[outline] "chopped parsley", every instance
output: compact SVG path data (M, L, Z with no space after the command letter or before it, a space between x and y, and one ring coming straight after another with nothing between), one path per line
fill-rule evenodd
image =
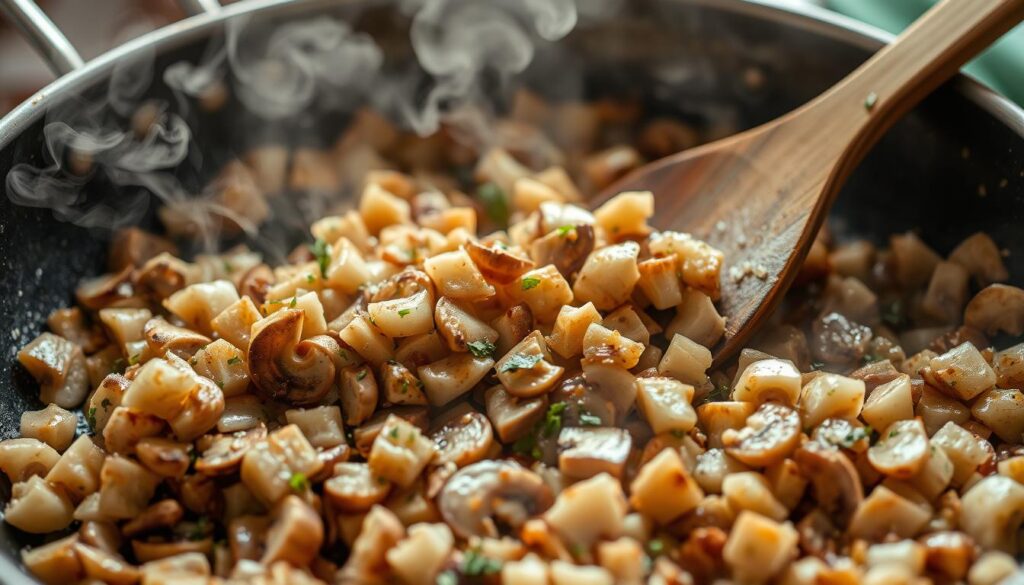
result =
M521 290L529 290L539 285L541 281L539 278L533 277L524 277L521 281Z
M664 550L664 542L660 539L651 539L647 544L647 548L651 555L657 555L661 554Z
M310 248L311 251L316 258L323 278L327 278L327 272L330 262L330 246L324 240L317 238Z
M400 309L397 314L401 317L403 317L411 313L413 309L409 309L408 308L404 309Z
M576 229L574 225L563 225L557 229L559 236L564 237L568 236L572 232Z
M857 443L865 439L870 439L872 432L872 427L869 425L862 428L859 427L854 429L843 438L840 445L847 448L852 448Z
M224 272L230 273L234 271L234 267L233 266L229 260L223 259L225 260L222 260Z
M95 430L97 426L97 423L95 415L97 409L94 407L89 408L85 418L86 418L87 423L91 429Z
M397 439L399 435L399 430L397 426L393 428L392 428L388 435L392 438L393 438Z
M870 92L865 99L864 106L867 111L872 111L878 100L878 95L874 92Z
M486 215L493 223L502 228L508 225L510 215L507 197L504 191L496 184L491 181L480 186L477 191L477 197L484 209Z
M360 381L364 379L365 378L367 374L367 370L364 368L357 373L356 378L356 379Z
M309 483L305 474L300 472L294 472L289 479L289 487L296 492L303 492L309 487Z
M493 575L499 573L502 567L501 561L484 556L474 550L468 550L463 558L462 571L466 576L474 576Z
M307 282L310 283L314 283L315 281L315 276L312 274L307 274L306 277Z
M492 343L486 340L479 340L477 341L469 342L467 345L470 353L476 357L489 357L493 356L496 350L496 346Z
M228 365L235 365L241 363L241 359L240 357L236 355L228 359L227 362Z
M541 354L530 354L516 353L508 358L505 362L499 369L499 373L514 372L523 369L533 369L542 359Z
M289 304L289 308L295 308L297 305L297 296L293 296Z
M887 438L893 438L899 435L900 431L896 429L890 431Z
M551 437L557 435L561 430L563 421L562 416L567 407L566 402L558 402L550 405L545 416L543 431L545 437Z
M129 365L135 365L139 363L140 359L140 354L137 353L132 355L129 358Z
M579 421L582 426L602 426L602 420L597 416L590 413L586 411L581 411L579 415Z
M435 582L435 585L458 585L459 579L455 571L451 570L446 570L437 575Z

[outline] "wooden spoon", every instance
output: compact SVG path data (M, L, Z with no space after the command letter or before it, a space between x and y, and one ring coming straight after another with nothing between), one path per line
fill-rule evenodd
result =
M704 145L648 164L606 189L597 200L601 202L623 191L651 190L656 198L656 228L690 232L705 238L725 254L720 309L727 320L724 338L714 351L716 364L721 364L744 345L781 300L807 254L836 195L853 169L891 125L990 43L1024 19L1024 0L944 0L932 8L894 41L825 93L785 116L735 136Z

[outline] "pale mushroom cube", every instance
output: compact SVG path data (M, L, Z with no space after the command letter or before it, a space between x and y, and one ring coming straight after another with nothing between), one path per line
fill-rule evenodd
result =
M915 537L924 527L932 515L929 507L910 500L883 485L878 485L857 508L850 520L848 530L851 535L870 540L877 540L890 534L905 538Z
M78 555L75 550L75 545L79 540L79 534L73 534L49 543L34 547L22 549L21 559L28 571L36 578L49 585L60 585L68 582L69 577L76 578L82 575L84 571Z
M38 476L31 476L27 480L14 484L11 489L11 498L4 510L4 520L9 524L25 532L40 534L62 530L72 523L74 509L71 502L63 491Z
M927 460L917 474L906 481L930 501L934 501L949 487L954 471L954 465L944 449L943 450L931 444Z
M433 442L422 434L419 428L399 417L390 415L374 441L368 459L369 468L377 475L394 482L400 486L407 487L413 483L420 473L433 458L436 450Z
M164 433L166 426L164 421L158 417L130 407L119 406L114 409L103 431L104 445L107 452L113 454L133 454L137 443L144 438L158 436Z
M500 575L502 585L530 585L549 582L549 568L546 562L533 554L529 554L521 560L503 563Z
M212 331L223 340L244 351L248 350L251 329L252 325L263 317L250 297L244 296L237 301L228 306L211 321Z
M384 506L374 506L361 522L357 536L351 546L349 556L346 562L337 574L340 582L352 581L358 583L370 582L386 571L388 567L386 557L387 551L391 550L405 535L404 527L398 518Z
M95 445L92 439L86 435L81 435L62 455L46 476L47 481L63 488L70 494L75 501L79 501L100 488L100 474L105 458L104 451Z
M711 352L706 348L683 336L678 334L673 337L658 366L659 374L671 376L684 383L696 386L703 384L707 377L706 372L711 367L712 359Z
M323 465L316 451L296 425L290 424L274 431L261 441L251 447L244 455L241 467L241 480L256 497L265 504L274 504L293 491L302 491L310 478L314 477L321 469Z
M84 355L80 347L61 337L45 331L18 352L18 360L40 385L39 400L47 404L54 403L63 408L74 408L81 404L88 392L89 377Z
M709 296L702 292L692 289L687 289L683 294L680 302L676 308L676 315L666 328L666 336L670 337L679 334L688 338L705 347L712 347L716 345L724 333L726 320L718 312Z
M738 431L746 425L748 419L757 409L757 405L751 402L729 401L720 401L718 402L708 402L699 406L696 410L699 425L707 435L707 445L712 448L720 448L724 446L724 435L729 429Z
M971 400L985 390L996 385L996 377L995 373L975 346L968 341L940 355L933 358L928 363L934 381L942 390L961 400Z
M347 237L342 237L329 244L329 258L325 272L327 286L339 289L346 294L356 294L361 286L372 280L372 272L357 247Z
M486 412L494 430L503 443L512 443L530 431L536 423L544 417L548 407L547 397L543 396L527 399L518 398L512 395L500 384L487 390L485 394Z
M597 547L597 555L600 565L609 572L617 583L630 583L637 584L642 582L645 571L645 554L643 549L636 539L625 536L616 540L599 543Z
M1004 264L1002 255L996 243L985 232L977 232L963 240L949 255L949 261L956 263L966 269L980 286L984 287L990 284L1007 280L1009 276Z
M749 364L743 371L736 383L732 395L734 400L759 404L770 401L779 402L786 405L795 405L799 397L802 379L801 375L793 363L787 360L773 359L763 359Z
M306 409L290 409L285 412L285 418L288 423L296 425L313 447L329 448L345 443L345 437L340 408L336 406L320 406Z
M162 479L134 461L123 456L115 455L105 459L100 475L99 510L104 517L115 519L127 519L136 517L145 509Z
M49 445L59 452L66 450L74 440L77 423L75 415L55 404L50 404L44 409L37 411L27 411L22 413L20 423L20 433L22 437L38 439Z
M687 471L677 451L667 447L642 467L630 485L630 503L634 509L660 524L666 524L695 508L704 496L704 493Z
M470 312L449 299L442 297L435 305L430 325L431 329L436 322L438 332L451 351L460 352L470 351L476 355L483 354L493 354L493 344L499 339L499 333L482 320L478 318Z
M437 575L451 552L454 544L454 538L449 527L442 523L421 523L409 527L406 538L398 543L386 553L386 560L393 573L408 585L433 585Z
M876 429L887 429L893 422L914 418L914 408L910 376L903 374L893 380L876 387L867 398L861 412L861 417L869 424Z
M984 424L1005 442L1011 444L1020 442L1024 433L1024 393L1015 389L991 389L978 396L971 409L974 418Z
M674 255L647 259L639 262L637 266L640 276L637 284L654 307L660 310L664 310L681 304L683 299L682 287L679 276L677 258Z
M366 512L374 505L383 502L391 491L392 485L388 480L375 476L366 463L356 462L345 462L335 465L332 477L324 482L324 492L339 509L348 513Z
M582 353L584 337L590 325L601 322L602 318L593 303L589 302L577 308L567 304L561 307L556 318L550 335L546 337L546 342L551 349L564 358L569 359Z
M586 479L603 472L621 478L633 443L628 432L623 429L605 428L568 427L562 429L557 440L559 450L558 467L564 476L575 479Z
M649 191L633 191L619 193L604 203L594 211L595 223L614 239L626 235L643 235L649 233L651 229L647 222L654 214L655 203L653 194Z
M411 209L408 202L392 193L379 184L373 182L366 185L360 197L359 212L367 229L371 234L376 235L385 227L396 224L406 224L411 223Z
M906 479L913 477L922 469L929 457L929 442L922 422L917 419L898 420L882 430L879 440L868 449L868 460L875 469L891 477Z
M650 345L650 338L653 333L657 333L661 331L660 327L648 316L636 307L628 305L624 305L609 314L599 323L605 328L619 332L625 337L646 346Z
M459 353L417 368L418 377L423 384L423 389L428 399L433 406L442 406L469 391L486 376L494 365L494 360L488 357L477 357L469 353Z
M149 361L140 368L122 398L121 404L168 420L174 418L182 411L189 396L195 391L197 384L195 377L184 370L163 359L155 359Z
M997 377L997 385L1001 388L1019 388L1024 386L1024 342L1005 349L996 353L993 359L993 367Z
M62 457L53 447L34 438L18 438L0 441L0 468L12 484L26 480L33 475L46 476Z
M696 412L691 404L694 393L694 387L671 378L659 377L636 378L637 396L637 405L651 429L657 434L668 432L689 432L697 422Z
M701 490L709 494L718 494L722 492L722 486L725 478L732 474L747 471L748 467L728 454L721 448L712 448L697 455L692 470L692 475Z
M767 481L764 476L757 472L749 471L727 475L722 482L722 493L731 510L737 513L745 511L750 511L780 522L788 518L789 510L773 494Z
M392 339L385 334L373 324L368 316L359 315L339 332L340 339L366 361L377 367L394 357L394 347Z
M636 242L627 241L620 244L611 245L592 252L580 270L573 285L573 292L578 302L593 302L596 308L603 310L611 310L627 301L640 277L637 265L639 246Z
M805 427L815 427L827 418L854 419L860 414L864 402L865 388L864 381L829 373L822 373L806 384L800 392L799 409Z
M1020 541L1019 532L1022 522L1024 507L1024 486L1011 479L997 475L991 475L979 481L962 496L961 504L960 527L984 549L993 549L1012 554L1018 554Z
M636 365L644 349L644 344L631 340L618 331L611 330L597 323L591 323L583 337L583 351L584 361L588 363L599 363L609 365L616 365L628 369Z
M190 361L195 372L204 377L214 381L221 390L225 397L237 396L245 393L249 385L249 375L246 362L247 358L246 353L223 339L218 339L198 351Z
M910 288L921 286L928 282L935 268L941 261L941 257L929 247L913 232L890 236L891 264L897 281L905 287Z
M568 487L559 494L554 503L543 515L545 522L562 537L564 542L588 548L599 539L616 538L621 534L623 523L627 510L627 504L619 481L610 475L603 473Z
M87 421L95 432L102 432L114 409L121 404L124 394L131 385L131 381L119 374L109 374L104 377L90 398L85 411Z
M104 308L99 311L99 318L115 343L131 357L133 353L127 352L128 345L144 340L143 330L145 325L152 317L152 313L147 309L119 308Z
M423 264L423 268L433 282L439 296L445 296L453 299L470 301L492 297L495 293L494 287L487 282L482 274L465 250L461 248L455 251L442 253L426 259Z
M526 272L506 287L506 292L517 302L525 303L530 309L535 319L541 323L550 323L555 321L563 307L570 304L574 301L573 290L566 279L553 264L549 264ZM581 303L586 301L577 298Z
M495 364L498 379L512 395L522 398L530 398L548 393L564 372L564 368L554 365L543 337L539 331L535 331L514 347Z
M163 306L169 311L183 321L188 328L198 331L206 336L214 333L210 322L240 298L234 284L225 280L217 280L212 282L194 284L176 292L163 301Z
M764 582L780 572L798 553L798 534L791 524L777 522L751 511L744 511L740 513L730 531L728 539L722 551L722 557L731 569L734 579L739 582Z
M648 246L651 254L657 257L664 256L676 256L683 283L709 296L713 300L720 298L720 281L724 255L720 251L688 234L671 231L665 231L655 234L649 239Z
M367 310L369 317L380 331L391 338L401 338L428 333L434 329L434 310L430 293L426 290L421 290L410 296L373 303L369 303Z
M939 449L943 450L953 465L953 470L952 484L961 486L989 456L989 452L980 444L985 441L954 422L950 421L931 437L930 443Z

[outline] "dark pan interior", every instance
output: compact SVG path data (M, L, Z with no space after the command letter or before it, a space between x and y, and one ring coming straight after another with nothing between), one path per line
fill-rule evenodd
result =
M548 95L569 91L550 82L567 69L581 73L582 85L571 89L591 98L609 94L639 96L650 111L682 116L702 126L746 128L774 118L822 91L866 59L878 41L809 18L736 1L717 2L665 0L628 3L629 16L585 22L562 44L555 61L539 64L526 74L526 82ZM1018 285L1024 275L1024 232L1019 228L1024 210L1024 123L1022 114L969 81L961 79L943 88L894 128L857 170L835 205L830 225L841 238L867 237L883 243L890 233L914 228L943 254L963 237L985 229L1009 253L1007 264ZM20 413L38 407L36 386L15 360L16 351L39 333L50 310L70 304L71 292L80 278L100 272L105 258L104 235L56 221L47 210L14 207L4 195L0 199L0 322L4 327L0 349L1 437L17 436ZM202 120L196 135L203 151L232 152L229 146L252 121L241 117L236 108L227 108L215 117ZM346 3L346 14L375 36L390 38L391 51L400 58L405 50L403 23L387 10L359 11L360 3ZM16 162L41 162L41 118L0 151L0 176ZM344 121L301 120L300 140L331 142ZM158 65L200 56L204 43L170 40L160 50ZM9 556L31 541L0 522L0 551ZM270 9L290 16L308 16L320 3L300 3ZM764 72L764 85L754 92L741 81L752 67ZM102 86L106 71L93 71L77 85L88 96L90 86ZM15 582L19 577L3 568L7 561L0 557L0 581Z

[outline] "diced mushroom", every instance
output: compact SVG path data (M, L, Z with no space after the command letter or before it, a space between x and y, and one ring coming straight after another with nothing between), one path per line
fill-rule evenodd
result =
M787 360L771 359L762 359L749 364L743 371L736 383L732 395L734 400L760 404L771 401L779 402L785 405L795 405L800 394L801 376L799 372L793 364Z
M141 463L154 473L162 477L177 478L183 477L191 462L191 446L164 438L156 437L150 437L139 440L135 447L135 453Z
M430 433L430 438L434 443L437 450L432 464L441 465L452 463L461 468L485 458L492 450L494 442L491 424L487 417L463 403L438 416Z
M1019 532L1024 514L1024 486L1009 478L998 475L992 475L981 480L966 492L961 499L962 506L960 518L961 528L979 545L985 549L993 549L1013 554L1018 550Z
M702 385L707 378L706 371L711 367L712 361L711 351L680 334L674 335L657 368L659 374L671 376L685 383L697 386Z
M487 390L485 394L486 412L495 432L503 443L509 444L524 436L544 415L548 407L548 401L546 395L530 399L521 399L512 395L501 386L497 385Z
M920 286L928 282L937 264L941 261L941 257L923 242L912 231L904 234L892 235L890 239L892 269L898 282L906 288L912 288Z
M654 433L677 432L684 433L690 431L697 422L696 412L691 404L694 393L693 386L665 377L645 377L636 379L637 395L637 405Z
M38 439L42 441L61 452L67 449L73 441L77 424L77 419L72 413L54 404L50 404L44 409L37 411L27 411L21 414L20 431L22 437Z
M69 493L74 501L79 501L99 489L101 468L104 462L105 456L103 450L96 446L92 439L86 435L81 435L62 455L46 476L47 481L60 487Z
M611 330L600 324L591 323L584 334L582 346L585 364L596 364L615 365L628 369L636 366L644 349L643 344L628 338L618 331Z
M434 319L439 333L452 351L465 352L470 350L470 344L478 344L482 343L493 344L498 341L499 334L484 322L446 297L442 297L436 304L434 312Z
M568 282L551 263L523 274L520 279L506 286L504 292L510 296L514 302L523 303L527 305L536 321L542 323L550 323L554 321L563 306L570 304L574 301L573 292Z
M246 453L252 448L266 439L268 430L262 424L247 430L213 437L209 442L209 446L204 449L201 456L196 459L195 465L196 471L208 475L217 476L230 474L238 470Z
M4 520L9 524L25 532L40 534L58 531L64 529L72 522L74 509L70 500L60 489L56 488L41 477L33 475L24 481L14 484L11 489L11 498L4 510Z
M555 321L551 334L545 338L548 346L557 353L564 358L569 359L582 353L584 337L591 324L601 323L602 318L593 303L589 302L579 308L568 305L561 307Z
M185 511L175 499L164 499L149 506L137 516L131 519L122 526L122 531L125 536L130 538L167 528L175 527L182 518Z
M133 270L132 266L126 266L118 272L110 273L91 278L83 279L75 290L75 297L79 305L91 310L98 310L115 305L128 304L134 293L131 281L131 275Z
M1007 281L1009 275L1004 265L1002 255L996 243L984 232L978 232L963 240L949 255L949 260L958 264L965 268L980 286L984 287L994 283Z
M794 458L804 476L811 479L814 491L814 497L821 509L840 525L844 527L864 499L864 492L859 474L851 461L839 451L833 448L809 441L795 451Z
M316 451L308 442L296 425L287 425L272 432L263 440L248 448L243 457L241 468L241 479L246 486L261 502L270 505L280 501L293 490L293 486L302 487L308 480L319 472L323 464Z
M375 438L367 460L371 470L377 475L394 482L403 487L411 485L434 456L436 451L435 444L421 433L420 429L409 422L395 415L390 415Z
M388 574L386 555L404 536L404 527L397 517L385 507L377 505L373 507L362 522L346 563L339 571L336 578L341 582L351 582L360 583L369 582L382 575Z
M944 322L956 323L960 317L969 293L969 273L958 264L951 262L940 262L936 267L933 273L926 293L921 303L922 309L928 314ZM1021 291L1021 305L1022 327L1024 327L1024 291Z
M495 364L498 378L510 393L520 398L531 398L548 392L564 372L564 368L553 364L545 342L539 332L530 335L511 350Z
M107 341L100 328L87 319L83 311L78 307L55 309L47 319L47 324L50 330L55 334L66 339L72 343L81 347L86 354L91 354L101 349Z
M317 402L324 396L334 383L335 373L334 355L341 349L339 344L330 337L324 336L301 340L303 311L287 309L277 312L254 324L246 362L252 382L267 396L287 399L290 403L299 405Z
M583 224L567 224L536 239L530 245L530 256L541 266L553 265L562 276L569 279L582 268L588 257L594 249L595 243L595 235L593 225Z
M831 312L814 321L812 325L812 333L811 348L814 355L819 360L830 363L848 363L860 360L865 353L873 334L870 328L849 320L844 316L835 312Z
M160 435L165 430L165 422L157 416L130 407L118 406L113 411L103 431L104 445L108 452L114 454L133 454L137 444L141 439Z
M821 373L802 387L799 403L799 409L804 426L815 427L827 418L856 419L864 404L865 388L864 381L829 373Z
M1006 389L994 389L982 393L973 404L971 411L974 418L983 423L1004 441L1011 444L1019 442L1024 434L1024 394L1020 390Z
M859 538L878 540L890 534L903 538L909 538L918 534L926 524L932 513L926 503L912 500L884 485L878 485L864 500L850 519L848 530L849 534Z
M142 513L160 482L160 478L132 460L122 456L116 455L107 457L100 472L100 498L99 502L100 512L108 518L117 519L126 519L135 517Z
M594 428L576 427L568 427L562 429L558 437L559 469L566 477L574 479L586 479L604 472L621 479L632 445L632 439L626 430L607 427Z
M161 302L168 297L189 285L195 277L197 268L168 253L163 253L150 259L132 273L132 283L139 294L154 301Z
M730 509L737 513L748 511L754 512L780 522L788 518L789 510L773 495L769 484L763 475L753 470L731 474L725 477L722 483L722 493Z
M921 370L921 376L931 385L960 400L970 400L996 384L996 375L988 363L973 344L966 342L940 355L932 358L925 369Z
M212 334L211 321L224 310L240 299L233 283L225 280L193 284L176 292L163 301L163 306L179 318L191 328L205 335Z
M378 401L378 387L373 373L370 367L366 365L350 366L342 370L340 374L340 400L346 424L354 426L361 424L373 414Z
M705 347L714 347L725 332L725 318L719 314L710 297L702 292L692 289L686 289L682 294L681 299L676 308L676 315L666 328L666 336L671 337L679 333Z
M412 585L429 585L435 583L437 575L450 554L454 545L454 540L451 530L443 523L420 523L410 527L407 538L386 553L387 561L393 572L405 583Z
M498 334L494 355L503 355L520 342L534 329L534 321L532 312L527 304L521 303L512 306L499 317L491 322L491 326Z
M45 477L57 463L61 457L53 447L35 438L19 438L0 441L0 469L5 473L12 484L25 481L36 475Z
M396 361L390 361L382 366L380 381L382 392L381 400L384 407L395 405L428 405L428 400L423 391L423 384L403 365Z
M172 352L183 359L189 359L198 351L213 341L209 338L191 330L172 325L162 318L158 317L147 322L143 330L150 354L157 357L162 357L168 352Z
M115 553L112 553L98 549L80 542L75 545L75 551L81 563L87 578L115 585L129 585L137 582L140 576L139 570Z
M74 408L81 404L88 392L88 374L84 355L80 347L59 336L44 332L18 352L18 360L40 385L40 400L45 403L54 403L63 408Z
M906 479L916 475L926 462L929 455L929 443L922 421L914 419L895 421L882 431L879 441L868 450L868 458L874 468L891 477Z
M490 371L494 364L494 360L488 357L477 357L471 354L458 353L418 368L417 372L432 406L442 406L467 392L483 379Z
M85 576L81 561L74 549L79 540L77 535L73 534L40 546L29 548L24 548L21 553L21 559L27 569L40 581L49 585L61 585L67 583L71 580L77 580Z
M722 441L727 453L745 464L755 467L766 467L782 461L799 445L801 431L801 423L799 415L791 408L777 404L765 403L746 419L745 426L738 430L728 429L722 432Z
M759 582L770 578L781 571L787 563L796 555L798 539L797 532L790 523L779 523L754 512L744 511L739 516L722 551L722 556L731 568L733 577L740 582Z
M999 284L992 284L979 292L968 303L964 312L964 320L965 324L985 332L989 335L993 335L1001 331L1016 336L1024 332L1024 290L1014 286Z
M552 505L553 497L550 489L541 477L510 460L485 460L467 466L452 475L441 490L437 500L441 515L457 535L467 539L472 536L485 537L498 537L500 525L516 529L528 519L547 510Z
M704 496L704 492L695 480L686 469L677 451L666 447L640 469L630 486L630 502L632 507L658 524L666 524L695 508Z
M272 514L274 519L267 533L265 550L260 562L266 566L278 561L285 561L296 567L307 566L317 555L323 542L324 534L323 524L317 512L295 495L289 495L276 506Z
M324 483L324 492L339 509L345 512L352 513L365 512L375 505L383 502L391 491L392 483L384 478L375 476L366 463L347 462L334 465L333 476Z
M637 243L628 241L623 243L604 247L591 253L584 264L574 282L573 289L575 300L582 303L593 302L598 309L611 310L627 301L640 277L637 267L637 260L640 249Z

